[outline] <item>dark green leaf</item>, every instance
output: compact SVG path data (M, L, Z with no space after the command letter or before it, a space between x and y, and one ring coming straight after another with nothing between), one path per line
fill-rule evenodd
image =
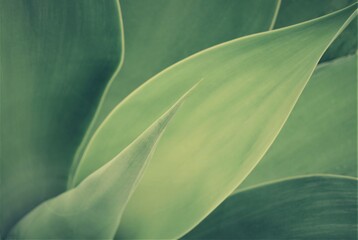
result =
M291 239L323 240L332 239L354 240L357 236L357 179L338 176L310 176L286 180L261 186L237 193L229 198L209 215L206 219L184 237L183 239L203 240L216 239L253 239L267 240L280 239L284 240Z
M95 108L102 90L119 65L121 53L121 40L120 15L117 0L0 0L0 27L1 31L0 42L1 59L0 63L1 79L1 204L1 221L0 230L4 235L10 226L41 201L57 194L65 189L67 174L72 158Z
M275 27L276 28L287 26L298 23L318 17L332 12L342 8L349 5L357 2L357 0L283 0L281 4ZM344 56L355 53L357 48L357 21L353 21L341 35L337 39L330 47L324 55L320 61L328 61L334 59L338 57Z

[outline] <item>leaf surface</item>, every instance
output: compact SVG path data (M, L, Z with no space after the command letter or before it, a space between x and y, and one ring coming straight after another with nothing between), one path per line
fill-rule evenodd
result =
M301 175L325 173L329 174L344 175L356 177L357 171L357 56L353 55L328 63L320 65L316 70L283 128L277 138L261 161L239 188L241 189L258 184L283 178L292 177Z
M357 179L338 176L308 176L290 179L260 186L236 193L225 201L201 223L182 239L261 239L308 239L355 239L357 235Z
M356 0L298 0L285 0L282 1L276 23L275 24L275 28L279 28L302 22L308 20L316 18L340 9L344 7L357 2ZM353 21L332 44L323 56L321 62L329 61L339 57L350 55L355 53L357 48L357 21Z
M148 162L152 155L159 140L167 125L182 103L187 93L147 129L132 143L113 159L89 176L78 186L42 204L35 209L17 224L10 234L9 239L113 239L120 221L121 216L126 205L141 177Z
M81 146L76 155L71 174L72 178L84 150L95 130L113 108L136 88L150 78L167 67L199 51L223 42L247 35L268 30L273 19L278 2L277 0L224 0L192 0L188 1L176 0L135 1L131 0L121 0L121 5L125 29L126 55L122 69L109 86L102 102Z
M104 87L119 65L122 45L121 40L120 13L116 0L67 0L61 1L51 0L47 1L37 0L0 0L0 24L1 34L0 38L1 106L1 160L1 207L0 233L6 234L10 226L31 209L42 201L59 193L65 189L67 174L73 156Z
M202 81L186 104L176 116L164 135L150 165L124 213L117 237L130 238L177 238L197 224L217 206L242 182L263 156L279 132L307 82L321 56L330 43L355 16L356 5L319 19L283 29L242 38L219 45L192 56L172 66L154 77L134 92L116 107L97 130L86 149L74 179L74 185L80 183L84 178L114 157L118 151L126 146L155 119L168 109L175 100L199 81Z

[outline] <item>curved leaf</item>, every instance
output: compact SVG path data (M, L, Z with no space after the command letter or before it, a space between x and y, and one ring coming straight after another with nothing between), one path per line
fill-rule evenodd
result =
M88 175L110 160L171 105L177 98L202 79L201 83L186 104L176 116L164 135L150 166L124 213L118 236L125 238L176 238L183 234L200 221L221 202L242 182L268 149L284 123L312 73L320 57L331 42L354 17L356 5L319 19L291 27L239 39L222 44L192 56L172 66L151 79L117 106L98 129L88 145L74 179L74 185L78 184Z
M119 65L121 53L121 39L120 12L116 0L78 0L74 1L8 0L0 0L0 24L1 34L0 38L1 106L1 181L0 232L5 234L9 227L27 212L42 201L59 193L65 189L68 169L77 146L92 115L99 97L105 85Z
M357 55L343 58L333 62L321 65L317 68L282 130L266 154L257 166L239 188L242 189L246 187L277 179L309 174L327 173L340 175L357 176L357 62Z
M122 0L121 5L125 29L126 51L126 56L123 67L109 87L103 101L76 155L71 174L71 181L77 165L90 138L98 126L113 108L125 97L141 84L151 77L165 68L186 57L201 50L232 39L254 33L268 30L273 17L278 0L224 0L192 0L188 1L178 0L166 0L144 1Z
M357 233L357 179L338 176L309 176L291 179L268 184L237 193L229 198L215 210L201 223L182 239L208 240L213 239L258 239L262 240L277 239L317 239L356 239Z
M10 234L9 239L112 239L116 232L123 211L127 203L139 181L148 162L151 157L160 138L170 120L176 112L187 94L186 94L147 129L134 141L113 159L89 176L77 187L59 196L44 203L35 209L17 224Z
M358 2L355 0L299 0L284 0L282 2L275 26L275 28L279 28L292 25L300 22L316 18L329 13L337 10L349 5ZM355 53L357 48L357 21L353 21L347 28L332 44L323 56L321 62L325 61L329 61L333 59Z

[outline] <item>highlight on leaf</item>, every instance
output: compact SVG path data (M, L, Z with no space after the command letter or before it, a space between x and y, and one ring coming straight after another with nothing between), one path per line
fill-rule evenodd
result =
M161 142L151 164L124 212L123 221L119 228L117 237L130 238L163 238L179 237L200 221L232 192L246 177L265 153L284 123L323 53L329 45L353 18L355 5L346 9L313 21L274 31L247 37L225 43L194 55L161 72L135 91L117 106L97 130L83 154L75 185L96 169L109 160L135 136L168 107L175 98L194 84L200 79L205 78L190 100L176 117ZM113 141L109 142L105 140L109 135ZM130 128L126 127L130 124L134 125ZM152 222L153 217L158 220Z
M185 94L165 113L148 128L134 141L109 162L84 179L77 187L70 190L57 197L46 202L36 208L21 220L12 231L9 235L10 239L56 239L65 238L72 239L76 238L81 239L109 239L113 238L120 222L121 216L127 203L141 178L145 168L154 151L157 144L167 125L187 96L195 87L195 86Z
M325 0L324 6L320 0L169 0L142 1L138 0L48 0L0 0L0 78L1 84L0 105L0 179L0 239L292 239L355 239L357 235L357 88L356 22L357 4L352 0Z
M239 187L241 189L271 181L283 178L322 173L357 177L357 75L357 54L319 65L315 71L283 128L273 144L255 169Z

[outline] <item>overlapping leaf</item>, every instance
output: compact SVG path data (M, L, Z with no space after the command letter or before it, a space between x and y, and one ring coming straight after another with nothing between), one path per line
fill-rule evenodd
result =
M198 226L182 239L208 240L213 239L268 239L308 239L357 239L357 179L338 176L310 176L290 179L261 186L237 193L229 198L213 212Z
M9 237L11 239L112 239L116 232L123 211L127 203L139 181L148 162L165 128L170 120L176 112L188 93L182 97L161 117L157 120L142 134L132 143L127 147L117 156L105 165L85 179L79 186L59 196L44 203L35 209L18 224L11 233Z
M112 109L125 97L141 84L165 68L194 53L217 44L239 37L268 30L274 18L278 0L224 0L192 0L188 1L178 0L166 0L144 1L122 0L121 5L125 29L126 53L123 67L118 75L108 87L108 92L105 97L90 128L77 153L71 174L71 179L89 139L98 126Z
M111 113L95 133L84 153L81 164L76 173L73 185L77 184L111 159L145 129L155 119L168 109L175 100L200 80L202 82L168 129L143 179L125 211L117 237L130 238L174 238L180 236L200 221L233 191L236 186L243 181L265 153L283 125L321 56L330 43L355 16L356 5L322 18L284 29L235 40L204 51L174 65L156 76L134 92L120 104Z
M78 0L74 1L10 0L0 0L0 24L1 34L0 38L1 104L1 204L0 208L1 216L0 232L4 233L25 213L44 200L64 190L68 171L73 155L96 105L103 88L119 65L121 53L121 39L120 16L117 0Z
M347 57L322 65L318 67L304 91L285 125L277 138L261 161L240 187L241 189L250 186L283 178L309 174L326 173L351 176L357 177L357 62L357 55Z
M279 28L302 22L308 20L316 18L337 10L349 5L358 2L355 0L299 0L283 0L281 4L279 13L275 24L275 28ZM343 56L349 55L355 53L357 48L357 21L353 21L341 35L335 41L329 48L323 56L321 61L329 61L336 58Z

